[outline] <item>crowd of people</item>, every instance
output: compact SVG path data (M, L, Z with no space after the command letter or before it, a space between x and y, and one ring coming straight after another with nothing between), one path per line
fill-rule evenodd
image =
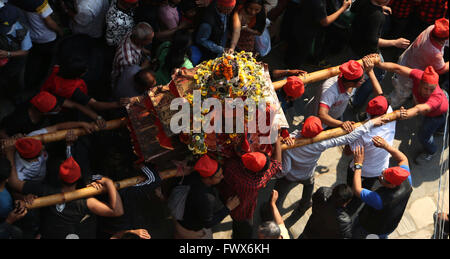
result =
M0 96L15 107L0 123L1 152L0 157L0 238L96 238L149 239L153 229L145 229L137 222L148 213L141 207L151 199L159 199L171 210L173 239L211 239L212 229L230 215L232 219L232 237L238 239L290 237L279 211L289 191L300 183L304 187L295 211L301 215L312 207L312 213L299 238L366 238L370 233L386 239L398 226L413 190L409 158L392 144L396 133L396 121L387 121L385 115L399 109L401 121L422 115L423 122L418 130L417 139L424 151L412 160L420 165L431 163L438 151L434 137L446 128L448 109L448 59L444 54L448 49L449 27L447 0L130 0L0 0ZM340 74L324 81L314 97L296 114L306 116L300 131L282 130L269 152L251 152L246 139L236 147L235 156L220 161L210 154L195 157L195 161L173 161L176 173L159 171L157 164L137 163L127 128L104 132L96 131L106 127L107 121L127 115L125 108L131 97L139 96L157 86L169 84L176 69L194 67L203 61L216 58L227 52L240 51L252 52L260 62L268 57L275 46L280 47L281 57L271 57L285 64L284 70L269 68L272 80L287 79L285 85L277 93L284 110L294 102L300 102L305 89L300 77L307 65L324 68L331 66L331 56L344 55L346 60L339 68ZM314 174L321 155L327 148L345 146L343 153L354 157L347 168L347 182L314 190ZM37 197L70 192L87 186L105 190L102 195L35 209L28 209ZM348 134L304 146L282 150L281 145L293 146L296 138L312 138L331 128L342 128ZM117 191L113 181L144 174L148 179L143 183ZM52 133L68 129L64 142L45 143L29 137ZM389 94L381 84L387 72L392 72L394 89ZM183 184L163 189L166 181L183 179ZM73 128L83 128L92 135L76 136ZM384 50L395 51L393 60L384 60ZM355 115L354 120L344 120L346 110ZM270 180L275 180L274 190L265 188ZM355 120L367 122L356 128ZM269 194L264 201L263 191Z

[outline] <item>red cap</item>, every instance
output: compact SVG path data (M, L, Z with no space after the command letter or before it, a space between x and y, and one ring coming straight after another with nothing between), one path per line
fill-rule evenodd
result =
M388 103L387 99L383 96L378 96L369 101L366 110L367 113L373 116L377 116L380 115L385 114L388 108Z
M282 138L288 138L290 135L287 129L286 128L282 128L281 133Z
M218 162L213 159L212 159L207 155L203 155L196 163L194 167L194 168L203 178L209 177L213 175L217 172L218 168L219 167Z
M74 157L69 157L68 159L63 162L60 166L59 173L60 179L66 183L67 183L71 184L77 181L81 176L81 170L78 164L73 158Z
M287 95L293 98L297 98L302 96L304 92L304 85L302 81L299 77L295 76L291 76L287 78L287 82L283 87L283 89L286 94Z
M409 177L410 174L411 173L406 170L400 167L392 167L386 169L383 174L385 180L388 182L397 186L399 185L405 180Z
M437 37L438 38L444 39L449 37L449 20L445 18L441 18L437 20L436 19L434 26L434 28L432 32L433 36Z
M236 2L236 0L219 0L217 1L217 5L219 5L225 7L231 7L235 6Z
M31 138L23 138L16 140L15 145L16 149L22 158L29 159L34 158L38 156L42 149L42 145L41 141Z
M362 76L364 72L362 66L357 62L353 60L351 60L341 65L339 68L344 78L348 80L354 80L359 78Z
M314 137L323 131L321 119L315 116L309 116L305 121L301 132L303 137L310 138Z
M432 66L428 66L424 71L423 75L421 80L426 83L434 85L439 83L439 75L437 74Z
M57 100L55 96L45 91L43 91L38 94L32 98L30 102L42 113L46 113L52 110L56 105L57 104Z
M247 153L242 156L241 159L244 165L244 167L251 171L256 173L261 171L265 166L267 162L267 158L265 154L258 152L250 152L252 153Z

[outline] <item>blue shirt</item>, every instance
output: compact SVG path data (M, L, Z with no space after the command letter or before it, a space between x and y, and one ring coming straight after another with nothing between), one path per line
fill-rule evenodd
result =
M12 198L10 194L6 188L4 188L3 191L0 191L0 219L6 219L10 211L11 212L13 209L13 202Z
M32 46L32 43L30 35L30 31L29 30L21 43L21 50L26 51L30 50ZM17 23L14 23L7 35L11 35L14 37L16 37L16 31L21 29L23 28L21 24L19 22L15 22ZM7 38L10 43L11 41L11 39Z
M375 191L371 191L363 188L360 195L361 199L363 202L377 210L381 210L383 207L383 202L380 196ZM409 172L410 172L410 168L406 165L399 166ZM407 178L411 185L412 185L411 175L410 174Z
M227 15L219 12L216 7L216 9L215 10L221 21L224 26L223 34L222 38L221 43L222 44L218 45L212 41L208 40L211 35L212 28L210 24L204 23L200 24L198 32L196 36L196 42L198 43L212 52L217 54L220 55L223 53L226 42L227 34L226 36L227 24Z

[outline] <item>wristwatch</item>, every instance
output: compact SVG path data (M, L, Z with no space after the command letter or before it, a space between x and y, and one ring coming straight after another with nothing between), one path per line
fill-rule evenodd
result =
M97 120L102 120L103 119L102 116L98 115L96 119Z
M362 169L362 164L356 163L355 164L355 169Z

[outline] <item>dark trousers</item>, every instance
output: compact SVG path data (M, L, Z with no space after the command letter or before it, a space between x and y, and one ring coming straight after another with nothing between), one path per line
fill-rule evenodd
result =
M250 220L241 221L232 220L232 239L253 239L254 237L253 224L253 219L248 219Z
M433 154L437 152L437 147L434 141L434 136L433 138L434 133L440 129L445 125L446 119L446 113L442 114L442 115L434 117L424 117L423 122L420 128L418 135L419 140L426 152L430 154Z
M54 55L57 40L43 44L37 43L33 43L33 46L29 54L25 70L25 84L26 88L31 89L38 91L49 73Z
M361 199L358 197L353 197L353 198L350 203L346 206L347 211L350 216L354 215L359 208L361 207L362 203ZM364 188L370 190L372 189L378 178L376 177L371 178L365 177L361 177L362 179L362 188ZM348 167L347 172L347 185L353 188L353 184L354 172L352 168Z
M291 189L295 188L298 184L303 184L303 187L302 196L299 202L299 206L303 206L308 204L308 203L312 202L312 197L314 186L314 177L305 180L299 181L290 181L284 178L279 178L275 184L275 185L274 189L277 190L279 195L276 203L277 207L281 208L283 203L287 196L287 195Z

